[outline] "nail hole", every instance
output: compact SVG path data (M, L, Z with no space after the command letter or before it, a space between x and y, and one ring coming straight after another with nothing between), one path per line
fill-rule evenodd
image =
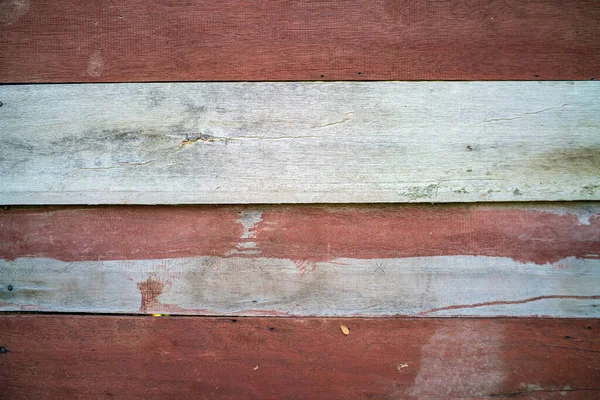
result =
M574 337L566 335L565 334L564 339L574 339Z
M232 324L233 323L237 323L239 321L236 319L231 319Z
M320 75L321 78L324 78L324 75Z
M541 76L537 74L533 76L537 78Z
M358 72L358 75L361 75L362 73L363 72Z
M0 347L0 354L4 354L9 352L8 351L5 347Z
M254 303L257 303L257 301L255 300L251 301Z
M273 327L269 327L269 329L272 333L273 332L277 329Z
M3 102L0 101L0 107L4 106L3 105Z
M466 149L469 151L473 150L471 149L473 148L469 145L465 147L467 148Z
M13 290L13 286L12 285L8 285L7 288L8 291L12 291Z
M593 329L592 328L592 326L588 325L587 328L589 330Z

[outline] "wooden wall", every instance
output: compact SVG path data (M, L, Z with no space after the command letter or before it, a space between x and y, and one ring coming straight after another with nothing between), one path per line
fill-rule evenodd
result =
M334 398L388 399L459 398L592 399L600 397L600 88L600 3L594 0L323 1L65 1L4 0L0 2L0 261L0 399L217 398L279 399Z
M503 0L493 1L467 0L427 0L416 2L404 0L328 0L313 2L282 0L241 0L224 4L220 0L150 2L143 0L116 0L93 2L61 0L46 2L31 0L4 0L0 12L2 50L0 76L1 82L91 82L191 81L390 80L580 80L599 79L600 46L598 42L600 6L596 0Z

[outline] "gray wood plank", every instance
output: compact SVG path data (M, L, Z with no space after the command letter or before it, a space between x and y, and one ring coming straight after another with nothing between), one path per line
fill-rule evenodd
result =
M0 204L115 204L377 202L450 202L600 199L600 83L592 82L290 82L286 83L174 83L55 85L17 85L0 87Z
M569 257L555 263L540 265L515 261L506 257L451 256L374 259L339 258L335 260L303 263L289 259L204 256L172 259L137 260L85 261L68 262L44 258L20 258L13 261L0 260L0 284L12 290L0 290L0 311L100 312L105 313L156 313L204 315L374 316L404 315L415 316L517 316L600 317L600 260Z

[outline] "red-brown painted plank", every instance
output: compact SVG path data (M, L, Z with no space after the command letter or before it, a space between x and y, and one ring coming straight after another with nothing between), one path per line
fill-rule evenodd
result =
M315 2L276 0L222 2L218 0L197 2L172 0L153 2L143 0L65 1L4 0L0 5L0 82L97 82L225 80L586 80L600 77L600 3L595 0L507 0L491 1L469 0L451 1L359 0L331 0Z
M211 206L135 206L14 208L0 211L0 258L11 260L23 257L43 257L69 261L104 260L130 260L209 256L263 257L313 261L333 260L341 257L364 259L464 255L508 257L521 262L552 263L568 257L597 258L600 253L600 206L596 203L544 204L536 206L503 204L489 205L437 205L281 206L233 207Z
M0 317L0 344L5 350L0 355L0 397L7 399L35 398L54 399L76 398L97 399L169 398L220 399L307 399L312 398L377 399L460 398L590 399L600 397L600 320L524 319L321 319L253 318L234 319L171 317L127 317L6 315ZM339 328L345 324L351 332L346 337Z

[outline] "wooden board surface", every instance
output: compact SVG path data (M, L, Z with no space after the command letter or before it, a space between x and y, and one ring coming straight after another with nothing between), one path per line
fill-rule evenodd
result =
M255 0L234 1L225 5L219 0L184 2L179 1L111 0L95 2L4 0L0 5L0 82L89 82L225 80L587 80L600 77L600 4L595 0L504 0L485 2L478 0L405 2L400 0L332 0L315 2Z
M0 316L0 344L6 351L0 354L1 399L37 398L52 399L78 398L95 399L173 398L240 399L417 399L510 398L548 400L553 399L592 399L600 396L600 320L521 319L313 319L259 318L219 319L191 318L37 316ZM340 329L341 324L350 328L346 337Z
M600 198L600 82L365 82L305 83L214 83L47 85L16 85L0 87L0 204L94 204L264 203L453 202L553 200L596 200Z
M342 206L161 206L17 208L0 212L0 287L0 310L125 313L159 313L204 315L301 315L381 316L392 315L435 316L511 316L600 317L600 206L596 203L543 204Z

